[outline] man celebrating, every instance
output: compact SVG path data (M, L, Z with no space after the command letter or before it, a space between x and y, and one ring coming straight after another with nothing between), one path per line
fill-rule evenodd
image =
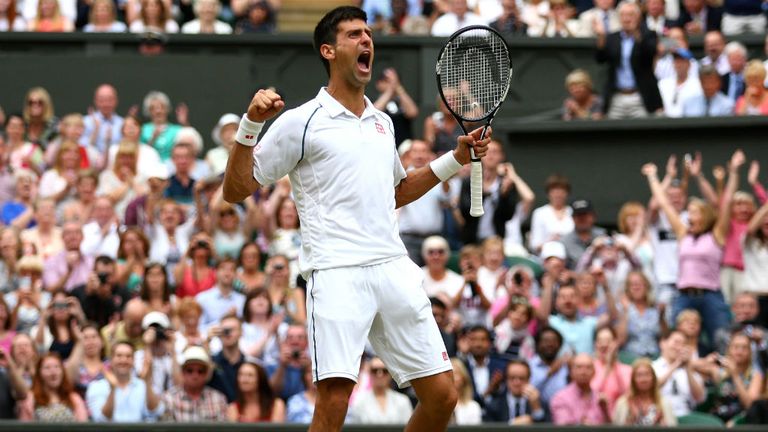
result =
M480 158L485 155L490 138L480 139L480 129L458 139L457 149L406 175L395 150L393 130L389 117L376 109L363 93L371 77L374 46L364 11L353 7L339 7L329 12L315 27L314 44L330 78L327 87L321 89L315 99L280 116L255 146L264 122L278 114L285 105L280 95L266 89L257 92L241 122L225 174L224 197L229 202L241 201L263 185L273 184L286 174L290 177L302 230L301 271L308 283L308 321L310 354L318 395L310 431L332 431L341 429L367 337L400 387L412 384L420 401L405 431L445 430L458 398L452 382L450 362L424 290L420 288L422 272L408 257L397 231L394 209L412 202L442 181L448 180L468 161L471 147Z

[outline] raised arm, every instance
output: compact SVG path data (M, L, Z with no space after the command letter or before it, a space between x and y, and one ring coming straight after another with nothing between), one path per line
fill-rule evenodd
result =
M686 162L688 170L691 176L695 178L697 181L698 186L704 198L713 205L717 206L719 202L717 193L710 183L702 173L702 164L703 160L700 152L696 152L695 157L691 160Z
M754 194L757 199L759 204L761 205L768 202L768 194L763 186L759 181L759 176L760 166L758 160L753 160L750 165L748 173L748 183L752 186Z
M733 155L730 161L728 169L729 171L728 179L718 211L718 217L713 232L715 238L720 245L724 245L730 227L731 215L731 204L733 197L739 186L739 169L745 163L746 159L744 154L741 150L737 150Z
M278 114L284 108L285 103L280 95L271 90L258 90L251 102L246 115L242 120L237 135L237 141L230 153L225 172L223 188L224 198L227 202L233 203L241 201L257 190L260 186L253 176L253 148L256 143L256 139L264 122Z
M647 177L653 198L667 217L678 239L682 239L685 235L687 231L686 227L683 223L679 215L670 202L658 178L656 165L652 163L647 163L642 168L642 173Z

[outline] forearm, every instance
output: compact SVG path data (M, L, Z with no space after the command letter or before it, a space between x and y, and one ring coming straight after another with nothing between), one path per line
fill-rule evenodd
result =
M284 386L284 379L285 367L281 362L273 375L270 379L269 382L272 388L274 393L278 395L281 394Z
M384 111L388 103L393 99L394 93L393 89L389 88L381 94L374 103L374 107L380 111Z
M111 420L113 415L114 407L115 388L111 386L111 389L106 401L102 407L101 412L104 417Z
M691 391L691 395L696 402L702 402L706 397L705 389L699 381L695 379L693 373L694 373L691 366L687 366L686 371L687 377ZM658 386L660 387L664 384L662 383Z
M253 148L236 143L231 152L228 160L224 178L223 188L224 198L227 202L234 203L241 201L254 192L260 187L259 183L253 178Z
M718 194L704 175L697 175L697 182L700 190L705 199L713 205L717 206L719 202L718 198Z
M16 400L22 400L27 397L28 389L26 384L18 369L14 366L8 368L9 379L13 395Z
M152 412L156 410L160 402L160 398L156 395L152 388L151 379L145 379L146 395L146 406L148 411ZM148 376L152 376L149 373Z
M753 216L750 221L747 228L748 234L753 235L759 230L764 220L768 214L768 202L766 202Z
M411 170L395 189L396 209L404 206L418 199L440 182L440 179L434 173L429 165L412 171Z
M417 105L403 87L399 86L396 90L396 92L400 100L400 103L404 116L409 119L413 119L417 117L419 113L419 110Z

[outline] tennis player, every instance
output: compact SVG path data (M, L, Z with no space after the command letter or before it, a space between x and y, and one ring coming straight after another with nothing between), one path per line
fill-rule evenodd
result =
M280 95L270 90L258 90L241 121L224 178L224 198L230 202L241 201L262 186L272 184L288 174L301 221L302 246L299 267L308 284L307 307L310 354L318 395L310 431L339 431L343 424L367 337L399 386L413 385L419 402L405 431L445 431L458 397L453 385L451 364L431 311L430 303L422 287L422 270L409 259L398 233L395 209L414 201L442 181L447 180L469 161L470 146L480 158L485 154L491 137L480 140L480 129L459 138L456 149L433 161L430 165L406 173L396 153L393 126L388 116L375 108L364 92L372 76L374 46L364 11L346 5L332 10L321 19L314 32L314 44L330 78L314 99L279 116L257 144L257 138L265 121L277 115L286 106Z

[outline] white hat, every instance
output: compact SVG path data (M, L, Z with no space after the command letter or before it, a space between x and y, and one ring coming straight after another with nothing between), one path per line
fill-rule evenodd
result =
M542 260L547 260L548 258L555 257L565 261L566 257L566 253L565 246L561 242L555 241L550 241L543 244L540 256Z
M153 311L146 314L142 320L142 328L145 329L149 328L151 325L156 324L165 329L172 327L170 321L166 314L158 311Z
M219 120L217 124L212 131L211 136L213 140L218 146L222 145L221 137L220 134L223 127L229 124L239 124L241 118L237 115L232 113L227 113L222 116Z
M163 180L168 180L170 177L169 172L167 166L160 162L153 168L151 170L148 178L157 178Z
M202 363L209 367L211 362L208 354L206 350L199 346L190 346L182 353L182 359L181 366L185 365L190 362L195 362Z

